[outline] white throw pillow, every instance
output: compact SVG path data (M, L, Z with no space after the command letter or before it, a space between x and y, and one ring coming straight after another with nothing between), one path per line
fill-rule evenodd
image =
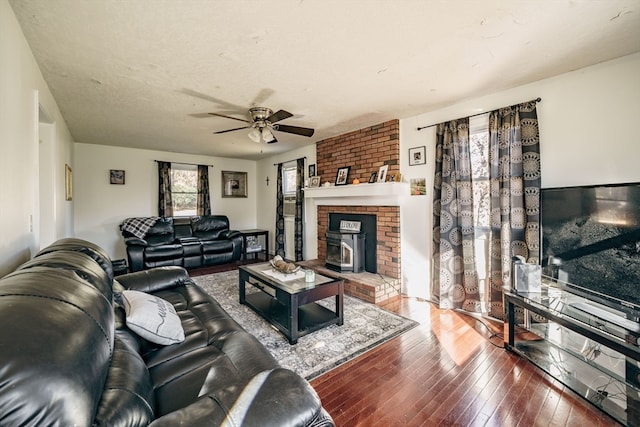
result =
M126 290L121 293L126 315L126 323L129 328L137 334L151 342L164 345L168 345L181 342L185 339L184 331L181 324L180 319L172 305L167 301L152 295L138 291Z

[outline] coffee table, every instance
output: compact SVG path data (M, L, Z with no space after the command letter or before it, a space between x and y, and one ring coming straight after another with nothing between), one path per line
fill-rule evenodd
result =
M304 272L290 275L285 275L274 270L269 262L265 263L247 265L239 267L239 302L246 305L268 321L287 337L290 344L296 344L300 337L332 324L343 325L344 321L343 307L344 297L344 280L331 278L315 273L315 282L305 282ZM335 296L335 312L315 302ZM247 284L258 290L247 293Z

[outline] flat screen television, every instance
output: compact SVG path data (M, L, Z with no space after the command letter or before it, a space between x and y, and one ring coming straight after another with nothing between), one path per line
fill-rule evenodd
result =
M640 183L548 188L541 189L541 257L544 275L553 277L579 294L620 311L628 318L640 322Z

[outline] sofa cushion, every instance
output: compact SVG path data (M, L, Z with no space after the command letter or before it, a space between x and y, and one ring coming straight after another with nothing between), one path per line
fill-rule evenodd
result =
M201 240L213 240L221 238L221 233L229 229L229 222L227 217L223 215L209 215L211 216L193 217L191 220L192 224L191 225L193 235Z
M96 426L123 427L145 427L154 419L155 407L154 391L148 369L136 349L135 340L130 338L131 332L124 329L117 330L113 355L107 379L94 424Z
M203 254L221 254L232 253L234 248L232 241L228 240L221 240L219 241L203 241L201 246Z
M126 324L133 331L142 337L156 344L167 345L178 343L184 341L185 337L180 319L172 305L163 299L143 292L127 290L122 292L121 295L126 314Z
M70 251L77 251L89 256L104 270L108 277L109 282L113 279L114 275L111 260L108 254L99 246L85 240L74 238L64 238L56 241L36 254L36 257L53 252L61 250Z
M162 261L167 260L181 259L183 255L183 250L181 244L166 244L166 245L147 247L145 251L145 262L149 263Z
M217 390L233 388L259 373L277 366L276 360L256 338L247 332L225 312L223 308L202 289L189 280L181 286L159 290L154 294L171 303L179 314L183 324L186 338L184 342L171 346L143 349L143 357L149 369L156 392L156 411L159 416L183 407L197 399L204 383L207 378L214 378Z
M147 241L150 246L162 245L167 244L173 243L174 239L175 239L174 234L173 219L169 217L169 218L164 217L158 219L154 225L154 226L149 229L144 239Z

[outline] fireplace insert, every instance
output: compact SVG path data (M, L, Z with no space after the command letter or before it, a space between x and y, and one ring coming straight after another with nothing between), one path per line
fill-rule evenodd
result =
M334 231L329 230L326 234L326 267L333 270L341 272L353 272L358 273L364 271L365 267L365 232L349 231L346 230Z

